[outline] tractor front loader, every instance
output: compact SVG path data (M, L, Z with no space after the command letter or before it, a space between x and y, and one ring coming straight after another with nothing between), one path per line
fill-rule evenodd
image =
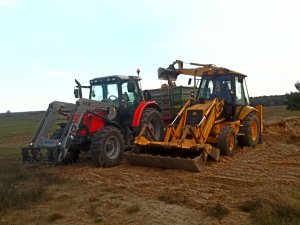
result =
M155 101L148 101L140 87L140 82L141 78L138 76L116 75L93 78L88 86L81 86L79 82L75 80L77 87L74 91L75 97L79 98L75 104L55 101L51 103L42 120L29 145L22 149L23 162L30 164L51 164L75 162L79 157L80 153L88 155L97 166L109 167L118 165L122 162L124 151L131 148L134 143L134 139L139 133L144 124L147 124L153 128L155 137L159 139L163 131L163 124L160 113L160 108ZM89 99L82 98L82 92L81 88L89 88Z
M262 119L262 107L260 106L255 108L250 106L245 81L245 75L228 69L222 68L209 64L201 64L191 63L198 68L183 68L183 62L178 60L165 69L159 67L158 74L159 78L174 82L179 74L194 75L194 84L196 84L196 78L201 77L200 85L198 89L198 93L189 99L172 121L166 128L165 134L163 138L159 140L154 137L152 129L145 125L135 140L137 147L132 151L126 153L125 156L128 162L137 165L165 168L172 168L193 171L200 171L206 162L208 157L218 162L220 154L233 156L237 145L254 147L261 141ZM176 63L178 68L173 67Z
M72 155L67 157L67 154L77 154L74 152L68 152L73 142L78 130L80 130L80 124L86 114L87 113L95 115L100 119L106 121L110 121L116 117L116 110L112 104L81 98L74 104L56 101L50 103L48 108L40 124L31 141L29 146L22 148L23 161L29 163L35 163L56 164L66 159L72 159ZM63 117L67 118L67 122L62 124L62 125L59 129L55 130L57 124L60 120L64 120Z

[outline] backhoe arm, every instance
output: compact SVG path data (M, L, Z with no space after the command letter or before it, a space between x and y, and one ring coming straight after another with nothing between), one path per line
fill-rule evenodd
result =
M183 63L184 65L184 62L180 60L177 60L170 64L168 68L159 68L158 71L158 78L162 80L174 81L177 80L177 76L180 74L187 75L195 76L196 77L200 77L204 75L227 74L225 73L239 73L222 67L216 67L215 65L211 64L188 63L185 63L197 67L193 68L184 68ZM175 68L175 65L177 65L177 68Z

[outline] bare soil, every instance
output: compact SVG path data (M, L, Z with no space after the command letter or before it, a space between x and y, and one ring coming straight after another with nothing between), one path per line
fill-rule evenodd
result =
M52 167L41 167L41 169L68 180L63 184L56 184L49 186L48 197L42 202L25 209L14 211L1 219L2 224L192 224L252 224L249 214L240 210L240 205L246 201L273 191L300 190L300 118L285 118L275 117L267 121L267 133L263 137L263 143L254 148L247 148L239 149L236 155L232 157L221 156L220 163L209 162L202 171L198 173L176 170L165 170L154 168L132 166L125 162L121 166L110 168L95 168L89 162L83 161L73 165ZM31 170L31 166L23 169Z

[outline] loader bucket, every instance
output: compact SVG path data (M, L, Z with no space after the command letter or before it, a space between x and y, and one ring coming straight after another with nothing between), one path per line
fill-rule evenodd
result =
M22 148L22 154L23 162L29 164L57 164L58 160L58 154L60 150L57 148L42 148L28 147L24 147L26 148Z
M201 151L198 156L189 158L190 157L175 157L170 155L160 154L153 154L158 152L156 151L152 151L148 149L146 153L131 151L125 152L125 159L131 164L141 166L154 167L166 169L177 169L190 171L194 172L198 172L203 170L208 157L209 156L218 162L219 156L219 149L213 148ZM165 152L162 149L161 152ZM184 150L179 150L182 151Z
M201 171L203 168L204 162L202 158L200 156L193 159L175 158L171 157L159 156L154 156L149 154L141 155L130 152L126 153L125 154L125 159L131 164L141 166L154 167L166 169L177 169L190 171L195 172Z

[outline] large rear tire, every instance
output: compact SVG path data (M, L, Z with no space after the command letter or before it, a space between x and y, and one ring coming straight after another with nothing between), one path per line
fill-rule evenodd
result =
M259 120L256 114L254 113L249 113L241 122L242 126L243 125L240 130L241 136L239 136L238 141L240 146L242 147L246 146L255 147L259 142L261 133L260 130Z
M220 149L220 153L223 155L233 156L235 154L236 144L236 135L234 130L232 127L228 127L226 126L221 128L221 133L219 134L218 141L218 148Z
M116 166L120 164L123 159L124 145L124 138L119 129L115 127L111 126L107 126L100 129L100 130L93 138L91 146L91 157L94 162L95 162L97 166L108 167Z
M139 128L141 130L146 123L154 135L155 139L157 140L161 140L162 138L164 126L161 117L160 113L155 109L153 108L149 108L145 109L142 115ZM144 135L148 138L152 137L148 134L146 134Z

